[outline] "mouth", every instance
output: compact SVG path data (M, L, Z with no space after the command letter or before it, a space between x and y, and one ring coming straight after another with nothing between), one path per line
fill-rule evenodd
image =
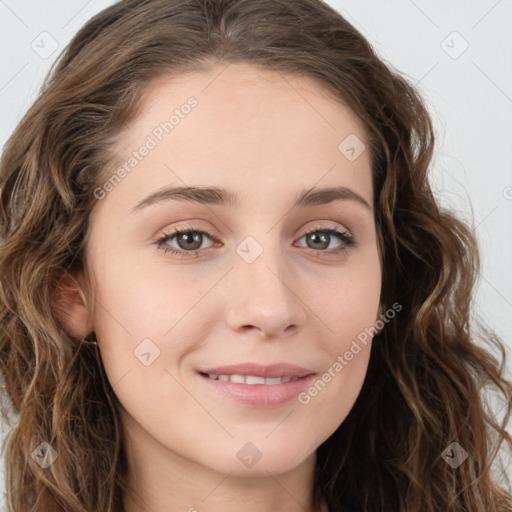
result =
M213 391L216 395L233 400L238 403L247 406L266 409L280 406L290 402L302 391L310 385L317 373L302 367L285 363L263 366L250 363L243 364L219 367L208 369L203 369L197 372L202 382L207 385L205 389L209 392Z

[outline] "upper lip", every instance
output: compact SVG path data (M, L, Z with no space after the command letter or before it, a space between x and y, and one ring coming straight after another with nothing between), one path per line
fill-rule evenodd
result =
M204 373L216 375L231 375L258 376L267 378L288 377L286 376L301 378L313 374L314 372L306 368L287 363L278 363L270 365L262 365L249 362L239 364L222 366L200 370L200 373Z

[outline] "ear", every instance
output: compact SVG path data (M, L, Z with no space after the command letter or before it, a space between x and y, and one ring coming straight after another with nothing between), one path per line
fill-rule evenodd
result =
M88 323L88 317L87 302L80 284L83 280L83 273L79 273L75 276L68 274L62 277L55 285L52 291L52 307L68 333L78 338L83 338L93 330Z

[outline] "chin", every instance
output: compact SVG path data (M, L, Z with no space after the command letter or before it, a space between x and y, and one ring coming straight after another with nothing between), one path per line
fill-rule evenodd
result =
M275 475L291 471L303 463L308 457L315 456L315 450L312 446L310 450L306 449L308 444L305 439L295 444L270 443L268 439L249 441L234 441L220 453L216 454L207 463L211 468L225 474L231 473L232 476L247 477L268 477L268 473ZM235 456L225 456L232 451Z

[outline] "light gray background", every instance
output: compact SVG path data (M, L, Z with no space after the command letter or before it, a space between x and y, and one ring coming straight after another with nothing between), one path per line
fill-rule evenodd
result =
M426 97L436 128L437 148L432 177L434 186L443 204L456 208L473 227L479 239L483 262L476 298L476 308L504 340L510 354L507 366L509 378L512 373L512 41L512 0L379 0L329 0L329 4L336 8L369 39L382 58L410 79ZM34 98L49 67L74 34L90 17L114 2L103 0L0 0L0 149ZM2 472L0 473L0 492L4 492ZM5 503L0 499L0 510L5 510Z

